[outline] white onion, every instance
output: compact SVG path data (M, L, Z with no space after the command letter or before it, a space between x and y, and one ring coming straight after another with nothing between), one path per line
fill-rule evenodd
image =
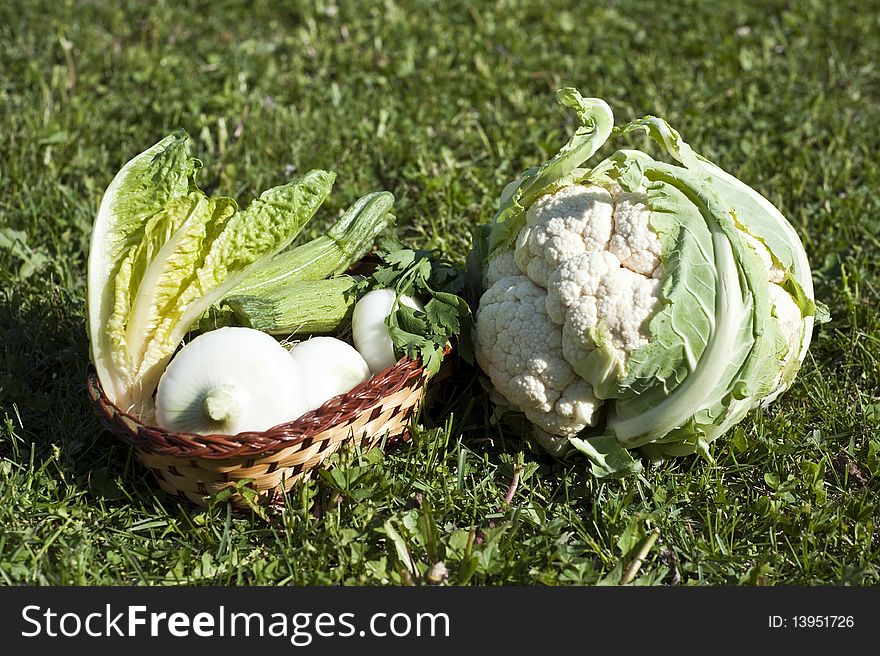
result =
M344 341L331 337L314 337L296 344L290 351L291 357L300 365L306 385L306 395L309 411L318 408L331 398L347 392L370 377L370 370L368 364L356 349Z
M261 431L294 419L307 411L306 389L300 366L274 338L257 330L239 327L224 327L200 335L184 346L171 361L160 379L156 399L156 420L158 425L169 430L205 434L235 434L245 431Z
M360 353L369 366L370 371L374 374L396 363L393 344L384 320L391 314L397 293L392 289L378 289L367 293L356 303L352 318L352 334L355 347ZM411 297L404 295L399 298L401 303L415 310L424 311L422 303Z

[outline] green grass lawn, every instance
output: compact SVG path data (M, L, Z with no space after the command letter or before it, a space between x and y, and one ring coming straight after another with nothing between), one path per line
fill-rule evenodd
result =
M649 10L642 0L595 2L251 2L92 2L58 3L45 0L0 4L0 582L7 584L381 584L437 581L444 563L450 584L616 584L648 536L660 531L635 579L636 584L880 584L880 277L880 6L875 2L670 2ZM475 224L489 219L503 184L556 151L574 125L555 103L554 89L568 84L611 103L619 123L650 113L666 117L696 149L770 198L799 230L814 268L817 297L829 305L834 320L818 329L798 381L770 410L751 415L714 448L716 466L688 457L647 468L639 479L597 482L581 462L556 462L492 420L492 408L472 372L461 371L426 415L413 443L389 453L341 454L332 472L294 490L284 513L233 513L225 501L201 510L162 495L126 445L101 429L86 400L85 264L92 222L102 193L122 163L180 126L192 135L192 154L203 159L202 188L247 202L260 191L318 166L339 172L334 194L305 232L313 237L358 196L380 188L394 192L401 240L438 248L463 263ZM520 479L509 504L504 501L515 471Z

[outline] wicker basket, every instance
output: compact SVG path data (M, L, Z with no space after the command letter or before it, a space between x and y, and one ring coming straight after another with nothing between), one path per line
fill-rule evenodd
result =
M87 376L88 394L94 409L104 426L133 446L140 461L152 471L161 489L182 499L205 506L211 496L246 479L250 479L248 486L257 491L267 504L279 503L282 495L347 441L359 444L364 450L377 446L387 436L386 445L409 440L407 426L418 410L424 398L427 374L419 362L405 357L345 394L330 399L322 406L291 421L261 432L246 432L231 436L171 432L156 426L145 425L135 417L119 409L105 395L94 368L90 365ZM233 504L243 506L241 495L233 494Z

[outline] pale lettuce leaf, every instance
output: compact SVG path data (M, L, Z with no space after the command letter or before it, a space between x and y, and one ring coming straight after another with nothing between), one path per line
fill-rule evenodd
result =
M115 280L122 270L122 277L129 277L134 257L130 250L142 241L147 220L162 209L174 198L187 193L195 171L200 165L199 161L188 158L185 149L186 133L181 130L165 138L124 165L111 182L102 199L93 228L88 264L88 305L91 357L106 393L113 399L122 397L130 376L127 356L111 343L118 336L106 328L114 307L124 305L128 292L116 289Z
M231 198L210 198L197 188L194 177L201 163L185 155L186 133L180 130L128 162L111 182L102 200L92 233L88 278L89 333L92 359L106 394L116 405L149 419L152 411L152 396L162 372L191 324L255 267L287 246L312 216L330 192L336 174L316 169L289 183L266 191L241 212Z

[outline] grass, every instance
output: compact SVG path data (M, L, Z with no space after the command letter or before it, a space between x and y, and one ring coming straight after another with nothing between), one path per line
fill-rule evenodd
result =
M446 581L473 584L615 584L653 530L660 534L635 577L636 584L879 584L880 580L880 315L878 311L880 123L880 9L875 2L677 2L649 12L638 0L596 3L458 2L265 2L113 2L57 3L46 0L0 5L0 411L0 582L7 584L372 584ZM222 499L206 510L185 506L159 493L129 448L102 430L86 402L85 263L92 221L103 190L122 163L179 126L190 131L194 154L204 160L202 187L246 202L258 192L315 166L338 171L337 189L310 229L314 235L356 197L379 188L395 192L401 239L442 249L463 262L473 226L489 217L504 183L557 149L573 125L553 101L554 90L567 84L608 100L620 122L648 113L665 116L696 149L754 186L779 206L801 233L812 263L818 296L830 306L834 320L818 329L796 385L768 410L751 415L714 448L715 467L694 458L675 459L622 482L597 482L579 462L558 462L535 451L519 435L492 422L489 402L475 380L463 374L424 418L413 443L390 453L341 453L336 468L294 492L282 514L234 514Z

